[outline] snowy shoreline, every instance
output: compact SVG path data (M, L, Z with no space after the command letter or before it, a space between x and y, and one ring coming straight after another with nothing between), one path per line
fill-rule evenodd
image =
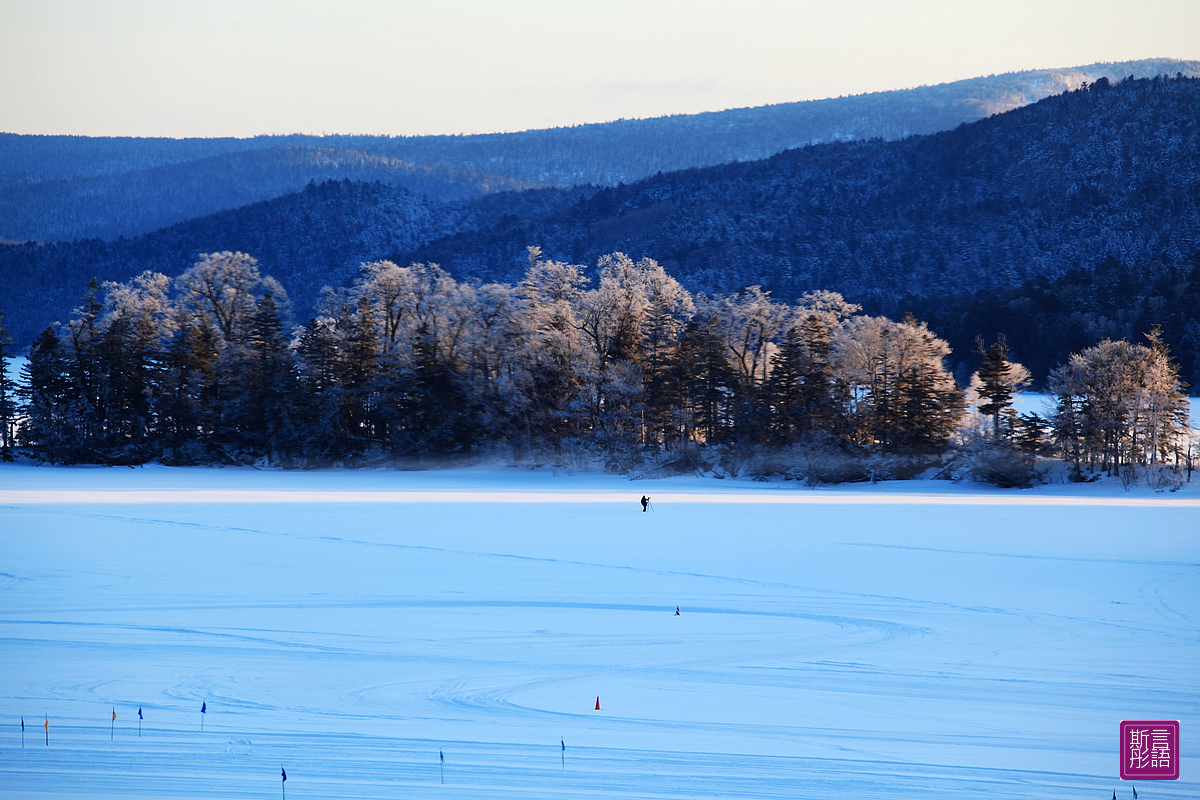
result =
M179 467L150 464L133 467L21 464L0 464L0 503L49 502L204 502L218 500L252 502L525 502L542 503L571 502L584 492L591 502L628 503L630 497L644 493L702 503L724 502L735 496L739 502L794 503L838 502L843 498L869 503L895 501L976 504L994 501L1022 505L1086 503L1139 503L1145 500L1171 504L1200 502L1200 473L1177 491L1157 491L1142 482L1125 487L1119 478L1101 478L1087 483L1053 482L1022 489L996 487L983 483L922 478L814 486L777 476L769 480L692 475L638 479L606 472L547 467L535 468L489 464L416 470L334 468L310 470L245 467Z

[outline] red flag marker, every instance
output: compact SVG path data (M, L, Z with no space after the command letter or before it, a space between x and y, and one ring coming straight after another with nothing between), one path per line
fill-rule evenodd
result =
M599 697L597 697L595 706L595 710L601 710L600 701Z

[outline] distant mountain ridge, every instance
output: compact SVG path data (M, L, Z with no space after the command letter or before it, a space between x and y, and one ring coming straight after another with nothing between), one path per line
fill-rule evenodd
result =
M0 217L16 231L44 231L43 241L67 241L79 238L115 239L114 232L126 236L143 234L187 220L289 194L312 182L347 179L402 187L437 201L465 200L492 192L533 188L528 182L435 164L415 164L389 156L345 148L290 145L283 147L250 149L157 166L134 172L7 186L0 197ZM58 213L63 205L71 207L73 214Z
M136 235L188 219L297 191L310 181L347 178L398 185L437 200L454 200L534 186L620 185L665 172L765 158L785 150L817 143L877 138L891 140L948 129L1098 80L1180 74L1200 77L1200 61L1153 59L995 75L912 89L731 110L501 134L409 137L365 136L262 136L249 139L157 139L0 135L0 239L58 241L89 237L108 239Z

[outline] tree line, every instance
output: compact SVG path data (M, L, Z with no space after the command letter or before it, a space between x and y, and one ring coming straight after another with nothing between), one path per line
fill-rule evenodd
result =
M320 313L292 328L287 292L247 254L230 251L206 254L175 279L148 270L127 283L91 283L70 321L45 328L31 347L21 384L0 376L0 444L7 456L16 448L51 463L273 464L288 467L393 463L507 453L518 459L581 460L626 472L669 464L690 469L707 462L736 473L757 453L824 455L860 465L881 454L920 459L964 444L969 406L991 421L973 439L1021 461L1054 449L1077 470L1183 463L1187 455L1187 405L1176 367L1156 334L1144 345L1108 341L1074 356L1050 376L1059 411L1048 420L1013 413L1011 396L1028 383L1028 371L1013 361L1003 340L984 348L982 366L964 390L944 366L950 347L911 315L900 321L868 315L833 291L808 292L793 304L777 302L757 286L730 295L692 295L654 261L614 253L601 258L594 287L581 265L547 260L531 246L524 278L516 285L459 283L434 263L365 262L351 287L325 290Z

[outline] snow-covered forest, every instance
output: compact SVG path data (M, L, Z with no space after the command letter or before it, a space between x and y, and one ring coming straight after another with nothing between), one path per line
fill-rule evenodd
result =
M0 382L3 446L54 463L270 464L288 467L423 462L488 455L664 474L714 468L728 474L782 474L816 483L914 475L957 455L957 469L1005 486L1034 483L1038 457L1056 454L1069 463L1076 479L1098 470L1170 486L1189 479L1197 448L1189 436L1187 398L1168 349L1155 334L1144 343L1106 341L1073 356L1049 376L1057 410L1047 418L1013 411L1012 396L1030 382L1028 370L1011 360L1005 341L977 342L984 361L968 387L960 387L945 366L950 347L918 320L869 316L834 292L808 292L794 304L778 302L756 286L732 295L692 295L654 261L614 253L602 258L594 285L581 265L546 260L531 246L525 276L517 285L460 283L434 264L365 263L351 288L326 291L319 315L293 328L286 290L244 252L210 253L175 279L149 271L126 283L92 284L72 320L45 329L32 347L21 390L7 377Z

